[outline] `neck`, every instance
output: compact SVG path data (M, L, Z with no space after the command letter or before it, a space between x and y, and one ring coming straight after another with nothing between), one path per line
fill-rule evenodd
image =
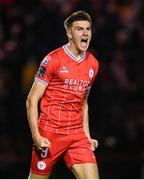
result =
M73 44L69 42L67 45L68 50L75 56L78 57L83 55L85 53L82 51L80 51L77 49L76 48Z

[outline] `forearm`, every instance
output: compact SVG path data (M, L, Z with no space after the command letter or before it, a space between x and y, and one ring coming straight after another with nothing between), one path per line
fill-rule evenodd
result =
M91 138L90 134L89 127L88 125L84 123L84 129L85 133L89 140Z
M83 126L85 133L88 138L89 140L90 138L90 134L89 125L89 121L88 110L88 106L87 102L85 102L84 107L84 111L83 122ZM86 99L85 101L87 101Z
M28 122L30 127L31 133L34 140L35 136L38 136L39 135L38 126L38 110L37 103L31 102L33 101L29 99L28 98L26 102L27 112Z
M84 108L83 126L85 133L88 138L91 148L92 151L96 150L94 149L97 148L98 144L98 141L94 139L92 139L90 135L89 124L88 108L88 106L87 101L85 101Z
M38 101L32 101L32 99L29 100L29 98L26 103L27 108L27 112L28 120L32 136L34 142L37 148L40 149L46 147L50 147L51 145L50 141L46 138L40 135L38 128L38 106L37 108L38 104Z

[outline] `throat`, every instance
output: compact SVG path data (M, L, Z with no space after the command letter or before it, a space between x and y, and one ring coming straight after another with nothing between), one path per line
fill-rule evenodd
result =
M84 52L82 51L77 50L79 49L74 48L72 48L74 47L69 44L66 45L66 46L69 52L74 55L77 59L80 59L84 54Z
M79 51L75 49L75 51L73 48L69 47L68 43L67 45L64 46L65 51L70 57L76 61L80 62L80 60L81 62L84 58L85 60L86 54L85 50L83 53L83 51Z
M76 59L79 60L82 58L83 54L81 56L80 54L76 56Z

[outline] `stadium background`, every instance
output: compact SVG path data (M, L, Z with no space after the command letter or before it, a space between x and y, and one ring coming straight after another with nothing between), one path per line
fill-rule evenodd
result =
M93 85L89 99L90 113L90 126L92 136L98 139L99 143L99 147L95 153L97 157L101 178L144 178L144 52L144 0L28 0L0 0L0 178L7 178L20 179L28 177L31 153L31 137L26 115L25 102L26 97L40 62L45 55L52 50L66 43L67 41L63 24L64 19L72 12L76 10L85 10L92 16L93 22L93 38L90 46L90 50L100 62L100 70L98 76ZM73 176L67 169L63 161L64 160L60 160L55 167L51 177L54 178L73 178Z

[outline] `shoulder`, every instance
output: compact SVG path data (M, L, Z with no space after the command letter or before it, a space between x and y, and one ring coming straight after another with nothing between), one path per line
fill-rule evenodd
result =
M56 58L58 58L61 53L63 49L64 48L60 47L56 49L47 54L46 57L49 57L49 59Z
M57 63L58 62L60 58L59 58L62 51L62 47L61 47L59 48L58 48L52 51L45 56L44 57L41 63L41 65L45 65L51 63Z
M63 47L60 47L56 49L49 53L48 55L52 57L56 57L60 56L60 55L63 51Z

